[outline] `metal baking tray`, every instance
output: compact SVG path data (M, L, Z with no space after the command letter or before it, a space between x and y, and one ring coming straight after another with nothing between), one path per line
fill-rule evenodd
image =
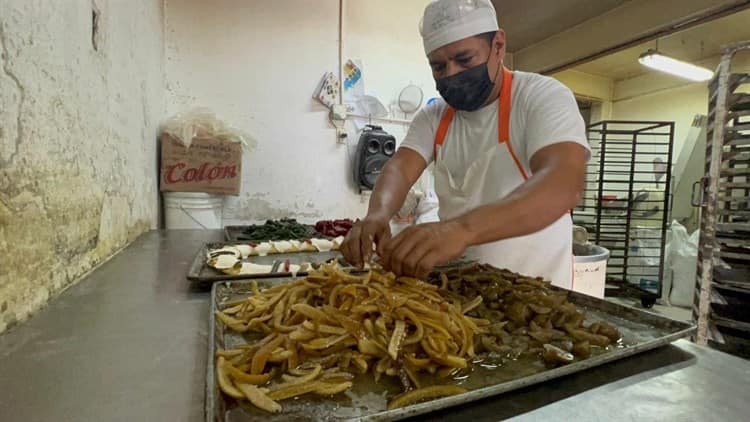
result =
M239 240L239 237L243 236L243 232L251 226L245 225L231 225L229 226L225 226L224 229L225 240L234 242L241 241L247 241L245 240ZM324 236L316 231L312 225L307 225L312 231L316 237L321 238L331 239L331 237ZM280 240L304 240L302 239L277 239Z
M750 267L737 265L735 265L728 267L715 267L713 273L714 278L716 282L727 285L730 287L745 289L744 291L750 291Z
M263 420L268 422L279 421L310 421L327 420L388 421L397 420L471 402L588 369L668 344L678 339L691 335L696 328L692 323L673 320L656 314L572 292L568 299L586 311L588 321L605 321L617 326L622 334L625 347L615 348L609 351L569 365L547 370L542 366L530 371L528 365L514 368L512 363L491 371L481 369L475 364L476 371L467 377L461 386L470 391L463 394L430 401L394 410L386 410L386 401L384 395L390 388L391 393L398 391L398 385L382 381L378 384L372 382L370 374L356 378L351 391L337 398L326 398L305 396L295 400L282 401L283 411L278 414L269 414L249 405L240 405L222 395L215 383L214 360L215 350L234 346L245 341L240 335L225 330L223 325L215 319L214 312L223 308L223 303L250 295L250 281L231 281L213 284L211 295L205 411L205 421L210 422L233 422ZM294 278L256 280L261 287L291 282Z
M292 273L284 272L276 272L268 274L258 274L228 275L208 266L205 261L209 249L217 249L227 245L234 245L240 242L211 242L202 246L196 254L188 270L187 279L200 286L207 286L218 281L252 279L275 277L291 277ZM288 258L291 264L299 264L305 262L316 264L328 262L335 259L343 266L348 266L339 251L330 251L326 252L293 252L281 254L270 254L266 256L250 256L242 261L263 265L273 265L278 262L282 266ZM305 276L307 272L299 272L298 275Z

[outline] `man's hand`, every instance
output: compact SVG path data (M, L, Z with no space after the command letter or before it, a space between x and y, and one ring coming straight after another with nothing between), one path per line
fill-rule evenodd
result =
M365 219L355 223L345 239L340 250L347 262L358 268L362 268L364 264L370 261L373 250L373 243L379 246L389 240L391 236L389 222L387 218L367 216Z
M431 223L414 226L406 229L395 237L383 243L379 251L381 255L381 264L387 269L398 275L407 275L425 279L436 265L443 264L460 257L469 245L468 237L462 227L455 220L445 222Z
M389 222L391 218L402 206L409 190L422 173L427 164L421 154L407 148L399 148L394 155L387 162L378 178L370 200L367 216L364 220L354 225L341 247L341 251L345 258L351 265L360 268L370 260L373 250L373 241L377 245L379 254L382 243L391 238Z

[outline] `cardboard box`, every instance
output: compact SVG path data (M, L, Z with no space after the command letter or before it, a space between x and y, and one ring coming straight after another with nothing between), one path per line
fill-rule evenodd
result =
M172 192L202 192L223 195L239 195L241 184L241 163L242 147L240 143L224 141L211 138L194 138L190 147L186 148L181 142L166 134L162 134L161 142L160 190Z

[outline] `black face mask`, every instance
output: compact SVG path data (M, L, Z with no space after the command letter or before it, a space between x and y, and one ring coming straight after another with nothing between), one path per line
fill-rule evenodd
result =
M450 106L458 110L470 111L474 111L480 108L485 102L491 93L495 85L493 81L489 79L487 62L481 64L451 76L437 80L436 87L443 98Z

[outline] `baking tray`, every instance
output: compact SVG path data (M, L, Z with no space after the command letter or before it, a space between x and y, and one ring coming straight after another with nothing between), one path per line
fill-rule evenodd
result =
M281 414L270 414L249 405L236 405L234 401L223 396L216 386L214 368L215 350L233 346L244 341L242 337L225 329L223 325L214 318L214 311L222 309L223 303L250 295L250 281L230 281L214 284L212 288L209 324L209 344L206 381L205 421L210 422L233 422L263 420L268 422L279 421L355 420L360 421L388 421L397 420L471 402L588 369L668 344L678 339L691 335L696 327L692 323L674 320L655 314L573 292L569 294L569 300L586 311L587 321L602 320L617 326L623 336L623 347L557 368L546 370L541 366L532 371L513 367L514 362L493 371L480 371L478 365L473 367L478 370L464 380L462 386L468 389L466 393L392 410L385 410L386 401L383 395L388 388L396 388L390 392L398 391L397 384L389 385L381 379L381 384L374 384L369 376L355 379L353 389L343 397L329 398L305 396L296 400L286 400L281 403L284 409ZM261 287L291 282L297 278L277 278L273 279L256 280Z
M291 277L292 273L284 272L278 272L271 274L254 274L228 275L206 265L206 257L209 249L217 249L227 245L234 245L240 242L211 242L202 246L196 254L188 271L187 278L190 282L204 287L218 281L252 279L275 277ZM302 262L315 263L323 263L336 259L343 266L348 266L339 251L329 251L327 252L292 252L280 254L270 254L266 256L251 256L241 261L264 265L272 265L276 262L284 263L288 259L291 264L298 264ZM307 272L299 272L298 275L305 276Z
M196 254L189 268L186 278L196 286L205 288L216 282L230 280L240 280L285 277L292 277L290 272L278 272L267 274L254 274L228 275L206 265L206 257L209 250L220 248L227 245L235 245L242 242L233 242L210 242L202 246ZM302 262L306 262L315 264L329 262L335 258L343 268L351 268L339 251L329 251L325 252L292 252L281 254L270 254L266 256L251 256L241 261L264 265L273 265L277 262L283 264L288 258L291 264L298 264ZM477 261L465 258L461 258L444 265L436 266L436 270L446 269L470 264ZM309 272L299 271L297 276L306 276Z

